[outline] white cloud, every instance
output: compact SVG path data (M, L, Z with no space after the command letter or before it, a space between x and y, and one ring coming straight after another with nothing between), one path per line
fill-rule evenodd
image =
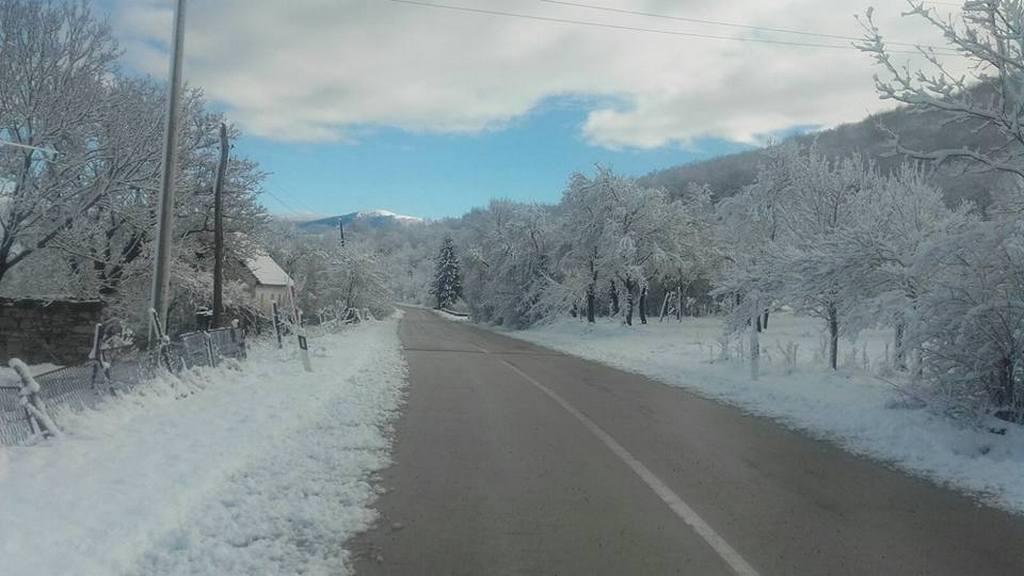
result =
M375 0L189 0L185 78L228 107L230 116L252 133L275 139L311 141L347 138L355 127L381 125L417 131L472 132L499 126L522 115L548 97L583 96L598 103L580 129L589 142L608 147L653 147L707 136L750 142L763 135L798 125L835 125L884 108L873 91L871 59L854 50L778 46L620 31L439 10ZM711 3L692 0L580 0L594 4L766 26L860 36L853 15L865 10L868 0L741 0ZM121 0L115 19L130 65L159 77L166 75L166 46L170 31L169 0ZM731 36L750 36L751 31L600 12L525 0L443 0L457 5L642 27ZM889 0L874 15L891 38L942 44L936 34L918 21L899 17L901 2ZM785 36L790 40L820 43L820 39Z

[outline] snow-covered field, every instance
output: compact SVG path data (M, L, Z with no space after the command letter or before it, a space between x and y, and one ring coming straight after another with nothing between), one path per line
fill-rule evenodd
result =
M903 469L976 494L988 502L1016 512L1024 512L1024 429L1011 425L1004 436L969 428L924 409L911 407L893 386L871 375L884 364L891 333L879 331L863 332L856 342L842 341L840 347L841 370L836 375L825 369L822 321L776 313L761 338L761 379L752 381L748 364L740 357L736 347L747 343L746 338L728 344L729 358L722 359L721 322L713 318L689 319L625 327L616 321L604 320L592 325L569 319L509 335L643 375L723 401L840 444L852 451L891 463ZM796 366L788 365L784 351L791 343L797 346Z
M371 475L389 462L387 427L401 401L405 370L397 335L397 319L368 323L310 341L314 374L304 373L294 350L256 345L240 368L223 367L194 374L182 382L161 381L63 422L66 438L29 447L0 449L0 570L4 574L86 575L143 574L339 574L347 572L343 541L373 521Z

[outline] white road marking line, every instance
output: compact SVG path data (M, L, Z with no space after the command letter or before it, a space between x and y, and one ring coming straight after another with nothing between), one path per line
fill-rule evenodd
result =
M704 520L667 485L611 436L585 415L575 408L559 395L506 360L501 361L528 382L543 392L579 421L640 477L671 510L696 532L732 569L739 576L759 576L757 571Z

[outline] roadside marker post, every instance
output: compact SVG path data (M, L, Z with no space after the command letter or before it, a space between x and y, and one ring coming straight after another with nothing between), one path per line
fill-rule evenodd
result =
M272 301L272 319L277 341L278 347L280 350L283 346L281 333L280 326L280 318L278 305L276 301Z
M296 326L296 333L300 349L300 353L305 371L313 372L309 356L308 347L305 331L303 324L301 311L297 307L295 291L294 285L290 285L290 291L293 316Z

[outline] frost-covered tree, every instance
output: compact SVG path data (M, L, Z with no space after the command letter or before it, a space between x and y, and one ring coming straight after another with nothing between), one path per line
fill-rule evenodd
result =
M737 330L749 325L755 330L761 330L768 321L768 310L773 302L783 302L780 262L782 247L790 240L789 229L784 227L784 220L802 151L799 146L790 144L769 146L758 168L756 181L734 196L723 200L716 206L716 235L722 251L722 272L717 281L716 293L729 299L732 308L729 329Z
M958 18L940 16L929 1L907 0L907 15L923 19L940 31L948 44L959 56L955 64L967 63L968 74L960 73L931 48L921 50L930 68L914 70L899 62L889 49L869 10L861 21L866 35L859 47L874 58L884 73L876 76L875 83L881 98L905 104L918 111L935 111L943 114L948 124L963 126L964 131L984 134L988 144L969 148L926 149L905 146L896 133L890 133L898 150L912 157L961 166L965 169L992 170L1024 178L1024 131L1021 127L1024 116L1024 5L1018 0L967 0Z
M560 284L549 287L551 292L561 296L555 300L567 303L584 303L587 321L595 323L598 292L598 282L605 279L601 272L615 247L608 242L606 231L610 205L607 201L611 175L608 171L601 171L594 180L580 173L573 174L562 198L564 244L559 252L559 266L562 278Z
M437 309L448 308L455 304L462 295L463 288L462 283L462 275L458 259L455 253L454 240L448 235L444 240L435 261L435 271L434 278L431 288L431 294L435 297Z
M876 181L873 171L857 158L849 158L834 162L818 154L812 148L797 165L793 183L786 197L787 202L783 217L786 239L776 268L781 271L786 299L800 310L825 321L828 335L828 364L834 371L838 366L838 344L840 335L845 328L842 321L853 303L843 298L843 283L852 280L816 274L822 263L833 257L827 252L834 239L853 223L857 196L868 192Z
M465 276L465 298L474 318L521 329L539 320L549 313L543 294L552 281L551 254L555 231L551 224L553 217L550 209L537 205L517 203L505 200L494 200L484 209L474 211L466 216L465 245L474 246L463 257Z
M338 245L337 255L331 259L326 278L331 288L321 289L321 297L330 299L347 309L353 308L360 309L366 308L379 317L388 313L393 309L391 305L392 300L378 255L374 252L373 247L363 242L348 242L348 245Z
M646 323L647 297L652 280L664 278L685 269L697 260L693 255L701 250L694 222L706 216L705 197L698 194L692 205L670 199L664 190L642 186L634 179L621 176L601 167L593 178L577 173L571 179L560 206L564 234L558 256L561 279L550 287L550 291L571 296L561 301L584 302L588 321L594 321L600 283L606 282L613 313L624 299L624 322L630 325L638 303L642 322Z
M105 299L108 314L129 322L144 317L151 281L152 233L158 195L166 89L154 80L120 75L114 61L118 53L107 24L90 13L86 2L36 2L0 0L0 142L0 238L0 290L7 294L62 294ZM171 312L173 319L191 326L195 307L209 305L212 265L213 204L212 186L219 152L218 130L223 115L209 111L201 92L190 88L183 97L178 173L176 177L175 236ZM267 220L258 200L263 174L255 163L232 154L225 186L226 253L230 261L245 256ZM229 139L235 141L240 133L232 126Z
M952 210L946 206L939 190L927 183L925 173L919 165L907 163L888 176L875 176L873 185L866 187L853 199L852 220L823 243L812 266L804 268L804 272L815 277L819 283L829 283L839 288L840 300L846 303L846 316L852 332L860 328L882 325L890 326L894 329L893 357L895 368L904 369L906 360L906 333L908 317L915 316L919 298L928 291L930 274L920 264L924 254L934 245L964 231L973 221L969 204Z
M987 223L953 219L956 225L926 243L906 269L914 280L908 284L909 303L899 310L898 334L920 357L915 371L938 392L954 398L959 406L990 407L1019 421L1024 408L1018 366L1021 357L1024 262L1021 258L1022 182L1024 171L1024 47L1024 5L1018 0L972 0L965 3L958 17L941 18L925 1L908 0L909 14L933 24L967 64L968 75L952 72L949 62L925 50L930 70L914 70L896 63L869 11L863 21L866 36L860 48L872 55L884 73L875 79L879 96L946 117L944 122L980 136L976 146L951 149L932 149L907 146L896 133L891 134L896 150L909 156L975 171L994 171L1005 175L1008 192Z
M939 385L939 390L961 404L973 407L989 407L995 412L1019 422L1024 415L1024 376L1019 368L1024 358L1024 234L1018 224L1002 222L978 222L962 233L935 244L924 256L919 264L929 275L930 289L919 297L917 303L918 313L911 317L908 330L909 342L920 350L920 373Z
M105 190L124 175L89 170L97 158L110 154L107 143L94 137L106 111L105 92L118 50L108 25L95 19L84 2L37 2L29 0L0 0L0 142L0 209L0 284L10 270L47 245L63 230L103 198Z
M755 332L760 328L763 311L774 301L784 302L805 313L824 319L828 336L829 364L834 370L838 363L838 343L843 325L841 318L848 310L849 302L843 299L843 279L816 273L829 256L827 252L832 240L854 221L855 199L873 186L875 178L873 171L857 158L831 160L812 147L805 149L787 146L771 154L759 173L758 180L737 199L723 204L719 211L726 244L732 239L731 261L717 292L736 299L729 327L733 331L749 325ZM743 239L735 237L748 229L751 235Z

